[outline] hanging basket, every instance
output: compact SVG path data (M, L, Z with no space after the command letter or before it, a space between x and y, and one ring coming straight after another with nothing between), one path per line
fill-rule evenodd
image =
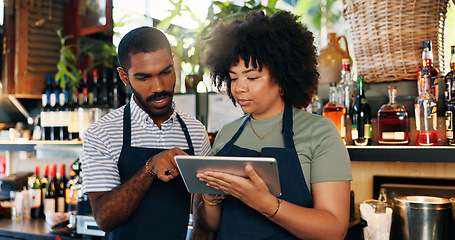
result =
M363 74L366 82L374 83L379 82L387 82L403 80L416 80L418 72L421 66L422 49L424 40L431 40L433 47L433 63L436 69L444 65L443 49L444 43L444 31L448 0L343 0L344 6L343 16L350 25L354 51L358 74Z

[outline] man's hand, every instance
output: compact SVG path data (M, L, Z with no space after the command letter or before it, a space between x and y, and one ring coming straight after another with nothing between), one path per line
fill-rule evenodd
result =
M179 148L171 148L173 149L166 150L159 153L152 157L148 162L148 169L154 173L161 181L167 182L179 175L179 172L175 161L174 156L179 155L189 155Z

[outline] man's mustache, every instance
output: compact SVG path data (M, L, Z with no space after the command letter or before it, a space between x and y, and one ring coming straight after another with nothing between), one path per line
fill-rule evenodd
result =
M163 91L161 92L157 92L152 95L148 96L145 100L148 102L156 100L158 98L160 98L168 96L173 96L173 92L167 91Z

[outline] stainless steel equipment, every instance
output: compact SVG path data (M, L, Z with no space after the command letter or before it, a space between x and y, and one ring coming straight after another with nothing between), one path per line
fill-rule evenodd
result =
M94 217L89 215L76 215L76 232L79 234L85 235L100 236L104 236L105 232L100 229L96 223Z
M450 201L446 198L423 196L403 196L394 198L396 208L399 212L404 240L443 240L447 239L448 227L450 221L452 217L452 207Z

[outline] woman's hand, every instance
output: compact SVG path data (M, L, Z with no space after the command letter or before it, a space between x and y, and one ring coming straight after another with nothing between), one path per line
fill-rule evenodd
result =
M250 164L245 167L245 173L249 176L246 178L226 173L211 171L205 171L202 173L198 173L197 176L201 181L205 181L207 185L237 198L249 206L262 213L266 213L273 212L276 204L276 198L269 193L269 189L261 177L256 172ZM210 195L204 195L208 197Z

